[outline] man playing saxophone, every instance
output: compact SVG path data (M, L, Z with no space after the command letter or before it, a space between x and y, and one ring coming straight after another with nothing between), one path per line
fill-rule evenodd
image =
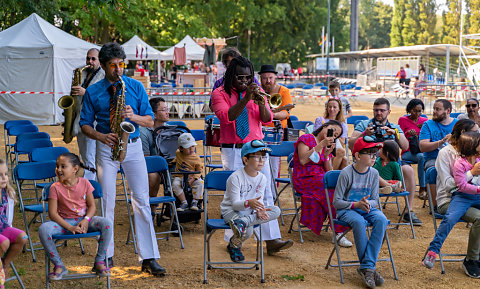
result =
M107 43L101 49L99 55L100 63L105 72L105 78L87 89L85 94L80 123L83 132L89 137L96 140L97 150L97 176L103 190L104 208L105 216L114 224L114 215L116 191L116 178L120 163L126 176L130 190L132 190L132 200L135 222L135 231L137 235L137 246L142 270L156 276L164 275L166 271L155 261L160 257L149 204L149 192L147 170L142 148L142 144L139 138L139 126L152 127L154 115L148 100L147 94L141 83L123 75L126 55L122 47L117 43ZM126 151L126 155L123 161L116 159L112 160L112 151L118 150L119 146L118 133L111 128L112 123L120 122L124 120L131 123L135 126L135 131L129 134L129 139L122 145ZM106 252L109 259L109 266L113 266L114 245L113 238ZM125 107L117 107L118 102L121 106ZM97 124L93 127L95 120Z
M71 95L75 97L76 107L76 118L73 125L73 135L77 137L77 144L79 149L79 153L84 164L90 168L95 169L95 163L96 145L95 140L88 137L82 132L79 124L81 111L85 92L88 87L103 79L105 76L104 70L100 67L100 63L98 58L99 50L95 48L88 50L85 64L90 66L82 71L81 84L72 86L71 91ZM96 180L96 175L94 170L85 170L84 175L85 178L91 180Z

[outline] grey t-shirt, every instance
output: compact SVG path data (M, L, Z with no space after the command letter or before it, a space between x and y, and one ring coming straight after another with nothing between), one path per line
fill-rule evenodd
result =
M377 209L379 196L379 173L375 168L371 167L364 173L360 173L354 169L353 165L349 165L342 170L339 176L335 190L333 200L333 206L338 210L352 208L353 203L359 201L364 197L370 195L369 200L370 206Z
M144 155L148 155L152 156L157 155L155 147L155 145L153 137L153 132L154 132L153 128L144 127L140 126L140 136L142 143L142 147Z

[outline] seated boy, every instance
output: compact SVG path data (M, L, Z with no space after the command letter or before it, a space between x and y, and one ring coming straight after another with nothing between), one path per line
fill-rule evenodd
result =
M340 174L334 194L333 204L337 211L337 218L342 221L348 223L352 228L358 257L361 265L357 272L362 276L365 285L369 288L382 285L384 281L383 277L375 270L378 257L383 241L386 228L388 223L387 219L381 211L377 209L379 196L378 192L379 174L377 170L372 167L376 159L378 148L384 145L381 143L366 142L360 137L355 143L352 152L356 160L355 164L345 167ZM369 240L366 231L367 222L373 226L370 235Z
M243 145L241 155L244 166L236 171L228 178L224 198L220 205L222 215L225 223L229 224L235 235L230 240L227 249L233 262L240 262L245 259L241 251L242 243L248 239L253 233L253 226L268 222L278 218L281 211L277 206L264 206L263 201L267 180L265 176L260 172L265 163L267 152L271 151L261 140L254 140Z

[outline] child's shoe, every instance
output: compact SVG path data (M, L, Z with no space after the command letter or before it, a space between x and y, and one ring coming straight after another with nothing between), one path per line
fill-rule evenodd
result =
M190 207L191 210L198 211L199 209L198 204L198 200L193 200Z
M177 210L178 212L182 212L188 209L188 203L186 202L184 203L182 203L180 207L177 208Z
M243 254L242 253L240 248L235 248L229 244L227 246L227 251L229 252L231 260L234 262L241 262L245 260L245 258Z
M392 193L392 191L393 191L391 186L386 186L384 187L380 187L379 190L379 194L387 195Z
M352 242L347 239L345 235L341 240L340 237L344 234L342 233L337 233L336 236L337 241L339 246L347 248L353 246Z
M229 225L232 230L233 230L235 238L241 239L242 238L243 238L246 232L246 224L243 220L239 219L234 219L236 220L230 220Z
M397 180L390 180L387 182L391 185L393 192L397 193L402 192L403 188L402 187L402 182L401 182Z
M429 269L433 269L437 257L437 253L434 252L430 250L427 254L422 262L422 263L425 267Z

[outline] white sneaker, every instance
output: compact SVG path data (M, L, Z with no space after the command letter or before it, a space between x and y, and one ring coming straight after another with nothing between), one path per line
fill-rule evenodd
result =
M347 248L353 246L352 242L347 239L345 235L343 238L339 239L342 235L344 233L338 233L336 236L337 241L339 246ZM333 241L332 242L333 244Z

